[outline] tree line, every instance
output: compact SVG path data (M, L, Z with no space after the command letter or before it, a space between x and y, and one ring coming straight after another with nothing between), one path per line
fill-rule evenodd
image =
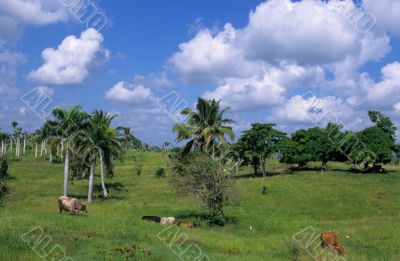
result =
M321 162L322 169L327 169L330 161L344 162L361 171L367 171L378 172L382 171L382 164L390 163L394 158L400 158L400 147L396 142L396 128L391 119L378 111L369 111L368 115L371 121L371 126L357 132L345 130L343 125L336 123L328 123L325 128L317 127L298 130L289 135L277 129L276 123L253 123L250 129L243 131L236 143L234 137L232 126L236 122L224 116L230 108L221 108L220 101L198 98L195 110L189 108L182 110L181 114L186 117L185 121L174 126L173 130L177 135L176 141L187 143L171 157L175 163L174 172L171 180L180 195L193 194L198 197L208 212L210 221L216 224L224 224L224 209L232 195L231 177L229 175L229 170L236 174L241 166L252 166L256 176L261 168L263 176L267 176L267 159L273 157L278 159L283 163L295 165L297 169L304 168L310 162Z

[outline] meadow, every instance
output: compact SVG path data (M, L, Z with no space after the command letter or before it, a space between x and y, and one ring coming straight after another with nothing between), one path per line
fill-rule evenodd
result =
M145 215L174 216L181 220L190 220L198 224L198 228L182 230L189 236L186 244L196 243L211 260L314 260L303 247L293 239L294 235L311 226L318 234L325 229L337 232L345 248L345 260L400 260L400 168L387 166L387 174L356 174L347 172L348 165L331 162L329 172L315 170L286 173L282 171L286 166L274 160L268 160L268 178L252 177L251 169L243 168L236 177L235 187L239 196L234 204L227 208L228 224L223 227L209 227L202 218L202 210L195 198L178 198L168 181L168 177L171 172L170 164L161 153L147 152L137 156L137 163L131 153L121 162L116 162L114 178L106 180L111 198L102 200L99 175L95 177L95 201L88 205L88 213L73 215L69 213L58 214L57 199L63 192L63 164L54 164L34 159L32 153L18 161L10 161L9 173L11 177L7 182L10 191L4 206L0 208L0 260L42 260L20 237L38 225L52 240L52 244L61 246L74 261L99 260L180 260L156 235L166 228L158 224L143 222L140 218ZM85 202L88 188L87 180L70 181L70 195ZM160 167L168 169L166 178L159 178L154 175ZM137 164L143 165L141 175L137 175ZM267 186L267 194L262 193L263 186Z

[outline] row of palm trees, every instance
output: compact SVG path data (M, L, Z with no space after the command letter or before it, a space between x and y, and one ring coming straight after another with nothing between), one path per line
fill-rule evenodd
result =
M5 155L8 151L12 153L13 153L15 147L15 157L19 159L21 154L21 146L23 150L23 154L25 154L28 140L31 138L28 132L22 130L22 128L19 128L17 122L13 121L11 124L12 128L13 126L13 131L11 134L3 133L5 132L0 132L0 146L1 144L0 151L0 156Z
M15 146L16 155L19 157L21 141L23 145L23 152L25 155L26 147L29 144L35 154L35 158L39 158L39 145L40 147L40 157L47 156L52 163L55 156L64 162L64 187L63 192L64 196L68 196L68 187L71 169L71 163L78 165L83 169L88 170L89 181L88 192L88 202L92 202L93 198L93 193L94 179L96 167L100 169L101 184L104 198L108 198L108 193L105 182L105 169L110 172L113 170L113 161L121 157L123 153L139 140L135 138L130 128L124 127L112 128L112 123L116 116L111 115L101 110L97 110L90 114L83 112L80 106L74 106L69 108L57 108L53 110L51 119L46 121L41 128L32 134L24 133L21 136L21 129L17 127L19 123L13 122L12 125L14 130L13 134L0 133L0 139L2 143L1 152L3 154L7 153L7 145L12 152L12 147Z

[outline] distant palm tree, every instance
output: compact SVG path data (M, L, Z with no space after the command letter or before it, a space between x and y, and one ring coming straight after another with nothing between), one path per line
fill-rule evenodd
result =
M133 142L135 139L133 133L129 127L120 126L115 129L118 131L118 139L120 142L126 148L127 148L131 147Z
M177 140L179 142L185 140L189 140L185 146L183 152L183 156L195 150L210 152L211 151L213 158L215 155L215 148L216 144L220 144L224 146L228 144L226 137L227 135L232 140L234 139L234 135L232 129L228 124L234 123L234 121L223 117L228 108L221 109L220 105L220 101L210 100L210 101L199 98L196 107L196 111L187 108L182 111L181 114L188 117L187 123L181 123L174 126L173 131L178 133Z

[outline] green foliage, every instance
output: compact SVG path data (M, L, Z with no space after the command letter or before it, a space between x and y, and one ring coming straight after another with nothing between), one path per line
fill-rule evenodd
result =
M184 158L180 158L175 164L174 171L171 180L171 184L176 188L178 195L182 196L191 194L196 196L201 202L208 214L208 220L210 224L215 225L223 226L225 222L224 211L225 207L230 203L234 193L231 175L220 161L212 159L209 155L202 153L198 154L192 154Z
M8 174L8 163L7 159L3 156L4 157L0 157L0 181L1 181L7 178Z
M8 190L4 183L6 178L8 177L8 163L7 159L3 156L4 157L0 157L0 205L2 205L2 203L1 199L4 198L7 193Z
M226 147L228 143L225 136L229 136L232 141L234 139L234 135L232 128L229 124L233 123L233 120L224 118L225 112L230 108L221 109L220 105L220 101L211 100L209 101L199 98L196 107L196 112L188 108L182 110L181 115L188 117L187 123L181 123L174 126L173 131L178 133L177 141L189 140L182 151L183 155L186 155L193 151L207 152L213 155L216 155L215 147L219 144Z
M369 110L368 115L370 119L373 123L376 123L376 127L382 130L385 134L389 136L390 139L394 142L396 138L396 132L397 128L396 127L393 123L391 119L380 112L378 111L370 111Z
M159 168L156 172L156 174L155 172L156 177L161 178L165 177L166 173L166 172L164 168Z
M377 127L369 127L362 131L357 135L360 141L353 149L352 155L354 155L355 161L359 164L364 163L367 168L369 164L386 164L391 162L393 154L392 151L392 147L393 145L390 136L386 135L384 131Z
M142 171L142 165L138 165L140 166L137 166L136 171L136 173L139 177L141 175Z
M238 153L243 155L245 161L244 162L245 165L252 165L254 169L254 174L257 175L258 166L261 162L263 169L263 175L266 176L266 171L265 166L266 162L266 158L270 156L274 153L279 152L279 144L287 135L275 129L276 124L263 124L255 123L257 124L252 124L252 128L248 130L244 131L238 142L234 148Z

